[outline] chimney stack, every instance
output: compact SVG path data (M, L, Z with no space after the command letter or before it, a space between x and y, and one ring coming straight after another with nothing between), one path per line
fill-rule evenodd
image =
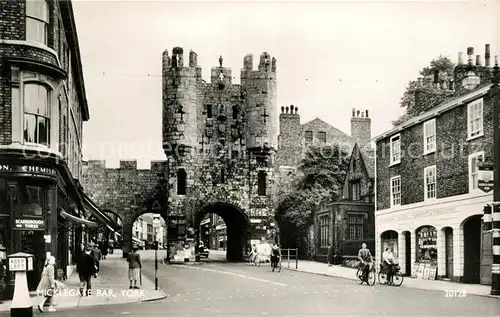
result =
M464 56L463 52L459 52L458 59L458 65L463 65L464 63Z
M367 144L371 142L371 120L369 117L369 111L365 110L361 111L353 108L353 116L351 119L351 136L356 143L361 146L365 146Z
M480 55L476 55L476 66L481 66L482 62L481 60L481 56Z
M490 44L486 44L485 47L485 65L486 67L490 67Z
M471 65L472 65L473 61L474 49L473 47L468 47L467 50L468 60L468 64Z

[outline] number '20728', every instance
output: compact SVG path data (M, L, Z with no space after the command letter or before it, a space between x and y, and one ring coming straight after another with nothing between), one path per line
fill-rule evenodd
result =
M445 290L445 297L450 298L462 298L467 296L467 294L465 290Z

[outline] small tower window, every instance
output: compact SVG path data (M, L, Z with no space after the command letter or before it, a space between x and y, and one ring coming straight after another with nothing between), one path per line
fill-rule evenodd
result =
M221 169L220 179L220 183L223 184L225 183L225 169Z
M186 195L187 176L186 172L183 168L179 168L177 172L177 195Z
M266 194L266 182L267 182L266 178L267 175L265 171L259 171L258 174L258 195L261 196L265 196Z
M207 118L212 118L213 114L212 109L212 105L208 104L210 105L206 105L206 112Z
M238 106L233 106L232 109L232 115L234 120L237 120L238 119L239 109L238 111Z

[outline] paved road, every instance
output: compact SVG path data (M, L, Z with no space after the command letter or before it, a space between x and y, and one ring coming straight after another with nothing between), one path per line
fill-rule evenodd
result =
M268 265L260 267L251 267L245 264L222 263L216 255L214 261L197 265L160 265L159 276L160 286L170 295L167 299L157 302L94 307L71 310L71 317L94 315L99 316L227 316L233 317L242 316L337 316L434 316L500 316L500 305L496 299L468 295L463 298L446 298L444 292L382 286L378 285L373 287L357 285L355 281L284 270L280 273L273 273ZM146 261L143 274L154 277L154 262ZM52 313L51 316L68 316L69 311ZM144 259L151 258L150 254L143 254Z

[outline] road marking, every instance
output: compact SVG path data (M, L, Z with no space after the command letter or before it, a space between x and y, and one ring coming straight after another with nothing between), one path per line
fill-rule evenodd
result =
M285 287L288 285L281 283L272 281L258 278L240 274L224 271L217 270L205 268L196 267L184 266L180 266L180 267L192 269L208 271L235 276L248 279L269 283Z

